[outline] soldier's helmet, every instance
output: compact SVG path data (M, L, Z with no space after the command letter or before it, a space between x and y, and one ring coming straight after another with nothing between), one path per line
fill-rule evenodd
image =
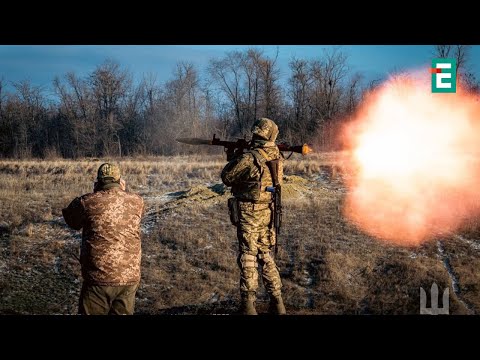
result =
M278 127L275 122L270 119L266 118L260 118L254 123L251 129L253 135L256 135L261 138L268 141L275 141L277 137L279 132Z
M119 182L121 176L119 167L117 165L110 163L104 163L99 167L97 175L97 180L101 182L105 182L103 181L108 180Z

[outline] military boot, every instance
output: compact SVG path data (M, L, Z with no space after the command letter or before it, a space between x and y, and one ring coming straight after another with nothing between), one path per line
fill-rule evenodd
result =
M281 294L277 296L271 296L270 302L269 311L271 314L282 315L286 315L286 311Z
M257 312L255 308L256 294L253 292L249 292L247 293L242 293L242 302L240 312L240 314L245 315L257 315Z

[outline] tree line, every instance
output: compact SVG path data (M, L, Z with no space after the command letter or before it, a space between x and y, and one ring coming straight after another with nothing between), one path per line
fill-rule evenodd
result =
M87 75L81 76L72 72L54 78L52 85L54 96L49 95L45 89L25 80L11 83L13 90L6 91L7 80L0 76L0 158L69 158L185 154L217 150L181 145L174 140L179 137L196 137L211 138L213 134L226 139L248 136L251 125L257 117L269 117L279 124L282 141L293 143L309 142L318 150L338 150L341 145L336 136L337 130L355 110L365 93L376 85L374 81L366 84L361 73L350 73L347 55L339 49L328 50L313 60L292 59L289 64L287 81L281 82L278 56L268 57L260 50L253 48L247 50L228 52L222 57L210 60L206 69L199 69L190 63L179 62L168 81L161 85L154 74L146 74L138 84L133 81L133 75L112 60L106 60ZM478 91L478 83L473 73L466 70L469 46L435 46L436 55L455 54L460 74L471 91Z

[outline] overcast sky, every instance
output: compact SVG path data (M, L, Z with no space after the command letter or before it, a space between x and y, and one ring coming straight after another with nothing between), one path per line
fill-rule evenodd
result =
M171 78L176 63L180 61L190 62L197 65L202 75L210 59L221 57L228 51L237 50L244 50L252 46L264 51L265 55L274 57L278 48L278 58L282 81L286 81L288 74L288 64L292 57L309 59L322 56L324 49L339 48L348 55L348 63L351 72L359 71L363 73L367 81L385 77L394 70L405 69L416 69L430 66L435 46L421 45L343 45L339 46L327 45L186 45L34 45L0 45L0 76L9 82L29 79L34 84L49 88L54 77L72 71L80 75L85 75L91 72L106 59L112 59L131 72L137 80L147 73L155 73L159 83L163 83ZM471 46L470 63L478 78L480 78L480 46Z

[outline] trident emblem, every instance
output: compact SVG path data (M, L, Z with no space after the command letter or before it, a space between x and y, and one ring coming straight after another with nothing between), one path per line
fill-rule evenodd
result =
M420 314L437 315L449 315L449 289L448 287L444 290L443 295L443 307L441 308L438 307L438 285L434 282L431 287L431 307L429 308L426 307L427 302L426 293L424 289L420 286Z

